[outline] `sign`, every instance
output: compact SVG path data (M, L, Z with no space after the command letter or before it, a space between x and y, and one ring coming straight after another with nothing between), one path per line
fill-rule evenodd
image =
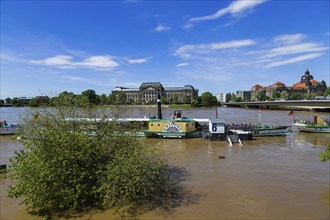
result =
M182 130L180 126L176 124L170 123L171 124L167 124L164 128L163 131L166 132L182 132Z

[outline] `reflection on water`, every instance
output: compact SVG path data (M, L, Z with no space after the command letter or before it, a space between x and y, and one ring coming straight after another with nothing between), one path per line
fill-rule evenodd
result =
M189 174L184 184L195 193L206 195L198 199L198 203L177 208L168 216L164 216L160 213L155 211L142 215L141 219L203 219L255 219L259 218L272 219L326 219L330 217L329 211L330 202L329 193L330 189L329 185L330 163L322 163L319 159L319 154L324 151L326 144L330 142L330 135L293 132L284 137L261 137L251 141L246 141L243 146L230 146L225 142L213 142L201 139L172 140L160 139L143 139L145 144L159 150L174 165L185 168ZM8 186L8 180L1 180L1 219L35 219L36 217L28 215L24 207L18 205L19 201L5 197L5 191ZM258 117L258 110L218 108L219 116L231 123L240 122L255 122ZM262 121L269 124L280 124L291 125L290 118L287 111L268 111L262 111ZM22 147L17 141L9 136L1 137L1 163L8 163L8 158L13 155L13 151ZM208 118L216 113L214 108L212 109L192 109L184 110L184 116L199 118ZM113 213L110 209L104 212L98 212L80 216L74 219L113 219ZM156 109L141 108L130 110L134 117L157 113ZM313 117L311 112L299 112L300 117ZM171 109L163 109L165 117L169 116ZM225 159L218 158L223 155Z

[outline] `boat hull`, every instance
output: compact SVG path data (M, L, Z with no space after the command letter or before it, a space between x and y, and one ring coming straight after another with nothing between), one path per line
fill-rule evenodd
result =
M296 126L299 131L304 132L321 133L330 133L330 126L314 125L310 125L299 123L295 123L294 125Z
M196 132L157 132L143 131L144 135L149 138L157 138L174 139L192 138L199 138L203 137L203 133L198 131Z
M19 126L15 125L11 125L13 126L6 126L0 127L0 135L11 135L16 134L17 130L18 132Z
M287 135L288 129L289 128L275 128L273 129L260 129L250 130L254 137L267 136L283 136Z
M238 129L243 131L247 131L251 132L254 137L271 136L283 136L287 135L289 126L268 126L266 125L262 126L256 125L258 126L249 126L245 125L241 126L240 125L236 126L233 126L229 125L228 128L237 130Z

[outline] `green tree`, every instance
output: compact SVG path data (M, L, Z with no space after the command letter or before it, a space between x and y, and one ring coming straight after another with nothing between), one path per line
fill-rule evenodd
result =
M242 102L242 98L241 97L237 97L236 100L236 102Z
M267 99L266 92L262 90L258 92L257 95L257 100L260 101L265 101Z
M178 104L179 102L178 94L174 94L173 101L174 104Z
M3 105L5 102L3 99L0 99L0 105Z
M17 107L19 107L23 106L23 103L22 102L19 98L15 97L12 99L11 105L12 104Z
M107 95L103 93L102 95L101 93L100 100L100 105L107 105L108 103L108 99Z
M100 100L99 96L98 96L94 90L90 89L84 91L80 94L83 96L86 96L88 99L90 104L95 105L99 104Z
M69 106L82 107L86 107L91 104L90 103L87 96L77 95L71 92L63 91L65 92L61 92L57 97L51 99L51 104L54 106Z
M273 91L271 99L274 100L279 99L281 96L280 92L276 90L274 91Z
M29 106L32 107L48 106L49 106L50 102L50 98L47 96L38 96L36 97L31 99L29 103Z
M230 99L231 100L229 101L236 102L236 96L233 92L233 94L231 94Z
M109 94L108 99L108 103L112 105L115 105L116 103L116 95L114 94Z
M217 104L217 100L215 96L211 95L213 94L209 92L204 92L201 96L201 102L203 106L215 106Z
M168 103L167 100L165 96L161 96L161 103L163 104L167 104Z
M329 87L325 89L324 94L325 96L330 95L330 87Z
M231 93L227 93L226 96L226 102L229 102L231 100L231 96L232 94Z
M182 97L182 102L185 104L190 104L191 102L191 98L186 92Z
M6 104L12 104L12 99L8 97L5 99Z
M124 92L118 92L120 93L116 94L116 100L117 104L124 105L122 104L126 104L126 93Z
M291 94L291 95L290 99L295 100L302 100L303 98L303 94L299 93L295 93Z
M289 95L287 91L282 91L280 94L280 96L281 98L286 100L287 99L289 98Z
M123 127L114 122L103 120L95 124L82 120L73 120L73 118L92 118L109 115L107 112L94 111L88 108L79 109L70 106L60 107L56 106L56 110L44 108L39 111L38 118L32 112L24 117L24 129L20 130L25 138L21 140L23 144L23 149L15 153L15 156L10 159L11 163L9 174L14 184L9 187L9 197L22 197L22 202L35 214L51 217L52 214L61 212L72 213L86 211L92 208L115 208L119 211L125 211L132 214L136 214L135 210L145 207L163 208L167 209L184 199L185 191L180 182L174 175L176 169L171 168L166 161L147 148L136 138L127 134ZM67 121L66 117L72 119Z
M191 102L191 106L197 107L197 105L198 107L200 103L199 102L197 99L193 99Z
M325 162L326 161L330 161L330 144L329 142L324 153L321 153L320 156L319 155L321 161Z

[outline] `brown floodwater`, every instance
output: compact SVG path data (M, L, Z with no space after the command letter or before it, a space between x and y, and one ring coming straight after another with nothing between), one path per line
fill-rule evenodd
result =
M200 139L143 139L146 145L151 146L162 152L172 165L184 168L188 174L185 178L184 183L187 189L200 196L192 204L179 206L167 213L155 210L142 214L138 219L330 219L330 163L320 162L319 155L330 141L330 134L299 133L293 127L293 132L283 137L258 137L251 141L245 141L243 146L236 145L230 146L225 142L211 141ZM0 219L41 219L29 214L24 206L19 206L20 199L11 199L6 196L6 191L10 183L8 179L1 178L1 200ZM230 123L247 122L252 123L258 120L258 110L233 108L218 108L219 117ZM262 110L261 114L263 123L278 125L292 125L292 119L288 115L289 111ZM7 164L15 149L21 149L21 144L12 136L1 136L1 164ZM201 109L183 109L184 116L199 118L210 118L215 117L215 108L203 108ZM97 211L81 215L73 219L85 220L115 219L112 209L101 212ZM157 109L149 108L136 108L125 113L135 117L142 117L157 114ZM295 112L299 119L306 120L311 120L314 114L323 115L327 113ZM13 118L13 123L19 120L15 115L18 110L13 111L0 109ZM164 117L169 117L172 109L167 108L163 110ZM218 158L223 155L225 159Z

